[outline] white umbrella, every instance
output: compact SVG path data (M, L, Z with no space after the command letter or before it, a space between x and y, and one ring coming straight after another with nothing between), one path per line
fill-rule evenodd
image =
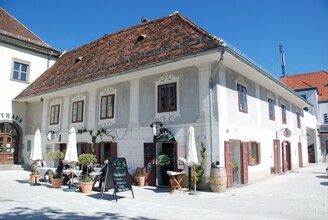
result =
M38 128L35 133L34 139L34 143L31 151L30 159L33 160L41 160L43 159L42 155L41 138L41 133L39 129L40 128Z
M64 160L69 162L71 163L70 170L70 176L72 175L71 171L72 163L78 161L77 149L76 132L74 128L75 127L72 127L69 132L68 139L68 145L66 151ZM71 188L71 182L69 179L69 188Z
M41 160L43 159L42 154L41 137L41 133L39 129L40 128L38 128L35 133L33 146L32 147L31 152L30 159L34 161ZM36 176L37 172L37 164L34 164L34 173ZM39 185L36 180L37 180L37 176L33 185Z
M188 130L189 136L188 144L187 149L188 149L187 154L186 164L191 167L193 167L194 171L194 189L196 192L196 165L198 164L198 160L196 147L195 138L194 129L191 125Z
M69 132L68 139L68 145L66 151L64 160L70 162L77 162L78 160L77 149L76 132L74 128L75 127L72 127Z

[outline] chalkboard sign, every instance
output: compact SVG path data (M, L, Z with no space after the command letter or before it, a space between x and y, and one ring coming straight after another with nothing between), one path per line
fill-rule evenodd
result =
M101 199L104 191L107 191L114 188L114 195L116 196L117 191L118 192L122 192L131 190L132 192L133 198L135 197L134 196L131 184L131 179L128 170L127 164L125 158L111 158L109 162L109 166L107 168L106 178L105 179L104 186L101 190L102 192ZM117 197L116 200L117 202Z

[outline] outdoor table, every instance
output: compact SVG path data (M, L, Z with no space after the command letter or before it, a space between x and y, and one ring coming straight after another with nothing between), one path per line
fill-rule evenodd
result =
M90 177L91 175L92 180L95 180L97 176L98 176L102 173L98 171L97 173L97 171L95 172L89 173Z
M38 167L38 170L42 179L45 179L45 174L46 176L47 171L52 170L54 173L56 170L56 168L48 167Z
M170 193L172 193L176 190L181 190L181 191L183 190L180 184L186 174L185 172L181 172L167 171L167 173L169 176L171 181L170 182Z

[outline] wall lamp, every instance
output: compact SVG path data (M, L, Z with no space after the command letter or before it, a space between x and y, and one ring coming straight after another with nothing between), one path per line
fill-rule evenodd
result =
M312 139L312 136L310 134L306 133L299 136L299 140L300 142L303 137L304 137L305 141L306 139L307 141Z
M281 129L276 132L276 138L277 140L281 132L283 132L284 137L288 138L289 137L290 137L292 133L291 132L288 128L283 128Z

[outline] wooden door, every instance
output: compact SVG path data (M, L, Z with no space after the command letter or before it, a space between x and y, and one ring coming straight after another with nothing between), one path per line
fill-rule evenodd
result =
M302 149L302 145L300 141L298 144L298 151L299 163L299 167L303 167L303 160Z
M278 140L274 140L273 143L273 149L274 165L274 169L273 173L281 173L280 156L280 141Z
M15 148L13 145L13 140L12 135L7 133L8 134L4 133L0 135L0 164L14 164L14 154Z
M291 170L292 166L291 161L291 150L290 143L288 142L286 142L286 166L287 170Z
M144 143L144 160L145 174L144 172L145 178L145 185L152 186L156 186L156 144L154 143Z
M247 184L248 182L248 168L249 160L248 162L249 155L249 151L248 151L250 144L249 142L242 142L241 151L241 165L242 163L241 170L241 183L243 184Z
M225 166L227 178L227 188L229 188L233 186L233 180L232 163L232 142L230 141L225 141Z

